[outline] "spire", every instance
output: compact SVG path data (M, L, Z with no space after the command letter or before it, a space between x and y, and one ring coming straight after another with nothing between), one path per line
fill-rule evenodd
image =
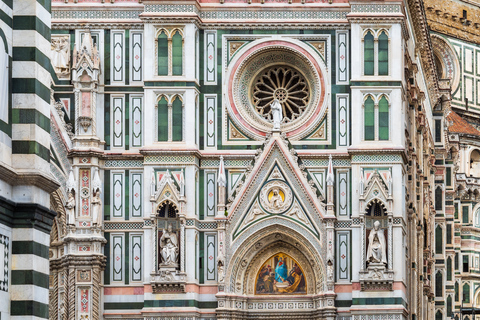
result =
M219 187L226 187L226 178L224 164L223 156L220 156L220 162L219 166L218 177L217 182Z
M333 170L332 157L330 153L328 167L327 171L327 175L326 182L327 180L327 185L333 185L334 183L334 172Z
M94 174L94 178L92 184L92 185L94 192L100 191L100 192L102 191L101 186L101 181L99 175L99 170L97 167Z
M68 180L66 184L67 192L68 192L73 189L74 191L76 188L76 184L74 175L73 170L74 169L70 169L69 176Z

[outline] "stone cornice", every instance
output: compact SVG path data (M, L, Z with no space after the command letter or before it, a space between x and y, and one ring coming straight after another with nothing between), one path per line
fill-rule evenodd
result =
M480 9L477 2L476 7L470 6L466 7L464 3L459 3L458 1L446 0L441 1L433 0L424 0L425 4L427 19L431 30L459 39L471 42L480 43ZM467 18L463 18L463 10L467 9Z
M61 185L56 181L54 180L53 176L49 176L39 171L31 170L33 171L25 171L27 170L18 171L6 164L0 161L0 175L1 179L12 185L32 185L46 191L46 192L51 193L58 189Z

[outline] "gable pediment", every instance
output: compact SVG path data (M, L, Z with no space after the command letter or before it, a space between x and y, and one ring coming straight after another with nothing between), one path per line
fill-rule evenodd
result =
M281 138L274 136L266 145L263 151L259 156L254 167L236 197L230 208L228 232L231 236L233 241L241 234L262 221L269 219L275 220L280 218L289 223L295 223L314 235L316 239L320 237L320 227L325 213L314 191L302 173L296 161Z

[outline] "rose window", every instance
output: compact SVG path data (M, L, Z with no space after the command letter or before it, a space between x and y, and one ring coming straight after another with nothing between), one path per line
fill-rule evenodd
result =
M266 119L272 120L272 111L270 106L274 99L278 99L282 107L283 122L290 122L302 115L308 105L310 97L309 88L308 84L303 75L297 70L288 66L274 66L266 69L259 73L254 82L252 90L252 101L257 112Z

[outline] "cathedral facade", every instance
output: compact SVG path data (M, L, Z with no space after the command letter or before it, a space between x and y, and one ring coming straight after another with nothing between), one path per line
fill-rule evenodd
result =
M0 257L4 257L0 281L0 319L108 319L181 320L274 319L379 320L472 318L480 303L480 38L480 4L472 0L425 1L303 0L0 0Z

